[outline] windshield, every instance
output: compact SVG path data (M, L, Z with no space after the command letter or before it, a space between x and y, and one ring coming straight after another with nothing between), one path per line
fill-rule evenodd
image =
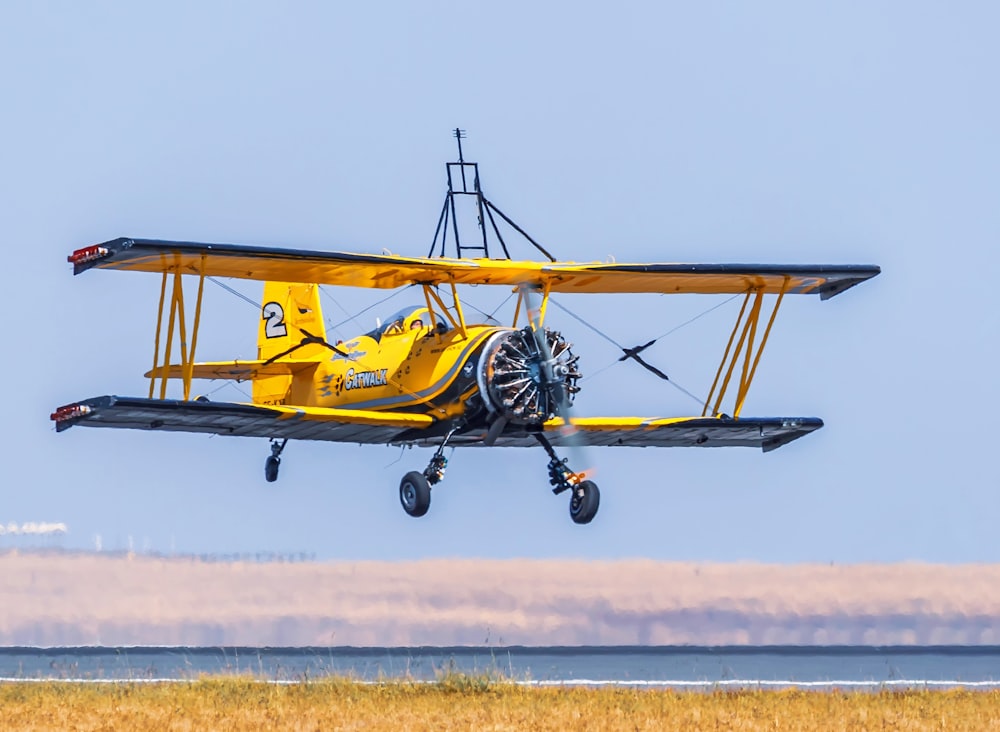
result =
M412 329L435 327L442 321L435 314L431 315L426 306L412 305L401 309L391 315L372 331L366 334L378 341L383 335L402 333Z

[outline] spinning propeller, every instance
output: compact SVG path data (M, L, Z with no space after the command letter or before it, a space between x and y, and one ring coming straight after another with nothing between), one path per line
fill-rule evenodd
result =
M569 512L576 523L588 523L596 513L599 502L599 492L596 485L589 478L594 474L595 469L584 448L580 432L573 421L571 411L573 396L580 389L575 385L580 376L576 368L577 357L569 355L569 346L559 333L547 330L542 323L541 305L537 290L529 285L522 285L520 289L527 312L535 349L537 354L538 382L554 412L562 421L559 432L568 453L568 458L560 460L543 434L537 437L550 456L549 475L555 492L573 490Z

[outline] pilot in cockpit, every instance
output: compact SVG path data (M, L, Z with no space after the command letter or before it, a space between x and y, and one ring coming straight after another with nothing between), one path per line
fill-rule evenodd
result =
M416 306L410 306L395 313L382 324L377 325L375 329L366 334L378 341L385 336L395 336L410 332L426 330L429 328L440 333L447 332L447 327L436 314L430 313L426 307Z

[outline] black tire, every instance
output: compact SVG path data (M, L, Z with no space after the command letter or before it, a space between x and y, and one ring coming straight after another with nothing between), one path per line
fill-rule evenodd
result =
M272 455L266 458L264 471L265 475L265 480L268 482L275 482L278 477L280 462L280 458Z
M411 471L404 476L400 484L400 502L407 514L413 517L420 517L426 514L429 508L431 496L431 487L423 473L416 471Z
M600 502L600 493L597 485L593 481L585 480L573 489L569 509L572 520L578 524L589 524L597 514Z

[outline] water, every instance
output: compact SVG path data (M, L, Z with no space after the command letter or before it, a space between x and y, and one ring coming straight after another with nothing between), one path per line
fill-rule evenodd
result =
M418 647L368 648L338 647L287 648L103 647L60 648L0 647L0 679L169 680L184 680L210 676L243 674L270 681L290 682L334 676L367 681L386 679L433 680L448 672L498 675L528 684L579 684L710 688L803 686L820 688L949 687L1000 688L1000 646L876 647Z

